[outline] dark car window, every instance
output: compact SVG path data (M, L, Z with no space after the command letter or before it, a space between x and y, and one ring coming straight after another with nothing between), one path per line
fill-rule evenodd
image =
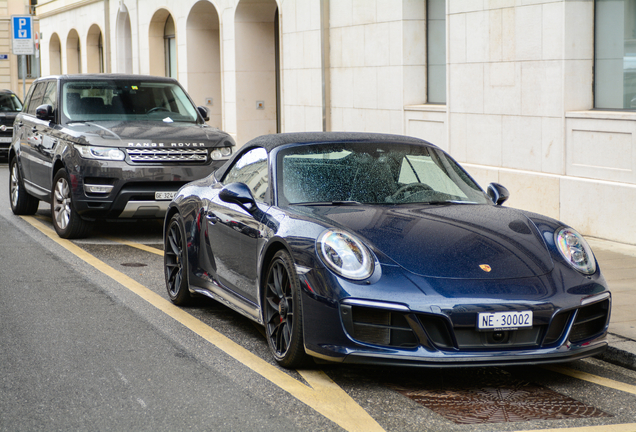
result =
M35 112L38 106L42 104L42 100L48 83L46 82L38 82L35 87L30 100L27 107L27 113L35 116Z
M22 110L22 105L19 99L15 94L11 93L0 93L0 111L5 112L18 112Z
M46 104L51 105L54 109L56 108L57 90L57 82L55 81L50 81L46 89L42 102L42 104Z
M335 143L331 145L307 145L290 147L278 153L278 195L280 204L296 204L350 202L373 204L429 203L450 202L492 204L483 192L457 164L444 153L434 148L425 146L387 143Z
M268 159L266 150L262 148L255 148L247 152L236 160L235 164L229 170L223 180L224 185L235 182L241 182L247 184L256 200L262 202L265 200L268 184Z
M162 121L167 123L178 122L197 122L199 117L196 109L184 90L178 84L171 82L132 80L108 80L100 81L68 81L63 84L61 97L63 118L69 121L85 121L90 120L113 121Z

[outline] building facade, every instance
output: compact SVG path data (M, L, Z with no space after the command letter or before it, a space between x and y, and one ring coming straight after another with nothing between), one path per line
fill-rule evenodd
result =
M175 76L199 104L211 109L210 123L234 135L240 145L264 133L326 130L384 132L423 137L448 151L484 186L493 181L504 184L512 193L508 205L546 214L578 228L584 234L636 245L636 55L635 0L40 0L36 9L41 33L42 74L112 72Z
M24 98L23 90L27 91L34 79L38 77L40 72L39 65L39 55L24 56L26 76L23 83L22 56L12 54L11 21L12 15L32 15L35 9L31 7L32 0L0 0L0 88L11 90L17 94L21 100ZM38 32L38 22L36 17L34 17L34 32Z

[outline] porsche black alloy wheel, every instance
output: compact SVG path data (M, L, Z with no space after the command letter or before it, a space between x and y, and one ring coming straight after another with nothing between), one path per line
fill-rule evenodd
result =
M58 235L62 238L69 239L73 239L85 237L91 229L91 224L83 219L75 210L72 196L71 185L67 171L62 168L55 175L53 182L53 189L51 193L51 209L53 225Z
M9 185L10 191L10 202L13 213L17 215L33 215L37 211L39 204L39 200L27 193L24 188L23 181L18 163L16 158L11 160L10 169Z
M304 350L302 327L302 311L300 297L300 286L291 256L284 250L276 253L268 269L263 301L263 310L268 344L277 362L282 366L288 368L296 368L302 365L306 357Z
M164 271L167 290L171 301L177 305L185 305L191 302L191 298L188 287L187 274L187 250L184 227L179 214L175 214L171 219L165 236L164 253Z

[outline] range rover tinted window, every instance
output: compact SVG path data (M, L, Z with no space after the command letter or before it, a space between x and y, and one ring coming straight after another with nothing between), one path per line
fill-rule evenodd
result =
M32 93L31 98L26 109L28 114L35 115L35 112L38 106L42 104L42 100L47 86L47 82L38 82L35 86L35 88Z
M57 82L55 81L49 81L42 101L42 104L47 104L51 105L55 110L56 106Z

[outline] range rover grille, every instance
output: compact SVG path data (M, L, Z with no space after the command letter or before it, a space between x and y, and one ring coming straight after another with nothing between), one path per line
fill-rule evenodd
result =
M195 149L172 148L168 149L129 148L127 151L131 161L135 163L144 163L179 162L204 163L208 161L208 150L203 148Z

